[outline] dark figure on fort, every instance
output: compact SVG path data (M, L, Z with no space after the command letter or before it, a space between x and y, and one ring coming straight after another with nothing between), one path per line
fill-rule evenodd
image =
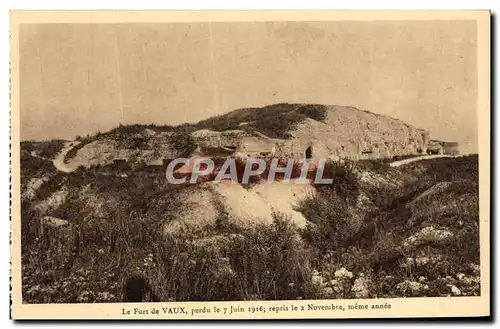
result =
M312 146L310 146L306 149L305 154L305 158L307 159L311 159L312 157Z

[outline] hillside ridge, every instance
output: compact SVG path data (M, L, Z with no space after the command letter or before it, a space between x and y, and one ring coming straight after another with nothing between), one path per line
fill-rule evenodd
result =
M69 167L105 165L124 160L132 164L161 165L170 159L181 156L188 157L195 153L211 157L226 157L228 149L251 156L284 156L302 159L306 156L306 150L310 150L313 157L363 159L388 158L401 155L417 155L426 153L431 140L429 132L410 125L398 119L349 106L310 104L301 104L280 103L257 108L242 108L193 123L187 123L176 126L151 124L120 125L106 132L82 137L77 136L75 146L65 154L64 163Z

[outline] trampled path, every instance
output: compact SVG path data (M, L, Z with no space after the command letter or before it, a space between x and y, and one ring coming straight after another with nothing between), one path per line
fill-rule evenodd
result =
M390 163L390 167L397 167L408 164L413 162L438 158L453 158L458 156L450 155L446 155L440 154L442 155L437 154L439 155L427 155L415 157L403 160L401 160Z
M64 164L64 159L67 153L74 147L79 144L81 143L77 141L67 142L66 144L56 156L54 159L51 159L43 157L39 155L34 151L30 152L32 156L38 158L48 161L52 161L53 164L56 169L62 172L69 173L75 170L77 168L73 168L69 167L65 162Z
M80 144L80 142L76 141L72 141L67 144L52 161L54 166L60 171L67 173L69 173L75 170L77 168L72 168L67 165L64 161L64 159L67 153L74 147Z

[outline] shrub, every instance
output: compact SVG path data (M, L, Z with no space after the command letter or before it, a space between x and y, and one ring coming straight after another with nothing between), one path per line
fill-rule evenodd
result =
M308 105L304 105L300 107L299 106L298 112L312 119L323 122L326 118L326 110L325 106L321 105L309 104Z
M304 105L296 104L280 103L258 108L246 108L237 110L230 113L211 118L201 121L194 125L189 127L191 129L211 129L219 131L234 129L256 130L272 138L281 138L286 139L292 137L290 131L299 123L307 118L311 118L322 122L326 117L326 108L321 105ZM247 122L247 125L239 126L243 122Z
M342 199L337 197L333 194L328 195L320 194L302 200L298 208L308 220L306 228L302 233L303 238L319 251L323 255L329 252L335 253L334 257L339 261L342 256L342 251L347 244L356 233L353 224L353 219L350 213L348 204Z
M44 181L35 194L35 200L43 200L45 199L55 192L60 189L60 188L63 184L66 178L66 175L62 173L58 172L51 176L49 180Z
M64 146L65 140L48 140L46 141L23 141L20 146L22 151L30 152L34 151L38 156L50 159L54 158L61 150Z
M192 135L188 132L178 131L169 136L168 140L171 145L179 152L179 157L188 157L191 153L195 151L198 145Z
M273 213L273 223L269 226L259 225L242 233L245 238L237 241L228 249L228 256L242 289L241 294L247 299L272 300L304 298L311 297L313 290L310 280L311 270L309 262L310 256L304 249L295 229L289 219L278 213Z
M356 173L354 163L350 161L330 161L325 162L323 173L323 178L333 180L331 184L315 184L315 188L320 192L334 192L339 197L346 201L355 201L358 197L360 193L360 185L358 177Z
M24 182L27 178L32 177L36 175L42 176L46 174L52 173L56 171L56 169L51 161L31 156L28 152L22 151L20 155L21 181Z
M142 149L140 150L148 149L148 138L143 136L131 135L125 135L119 140L122 147L129 149Z

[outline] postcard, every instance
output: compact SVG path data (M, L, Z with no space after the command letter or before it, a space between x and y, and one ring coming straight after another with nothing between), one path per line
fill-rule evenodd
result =
M166 320L173 319L293 319L490 317L490 11L11 11L11 318L16 319L121 319Z

